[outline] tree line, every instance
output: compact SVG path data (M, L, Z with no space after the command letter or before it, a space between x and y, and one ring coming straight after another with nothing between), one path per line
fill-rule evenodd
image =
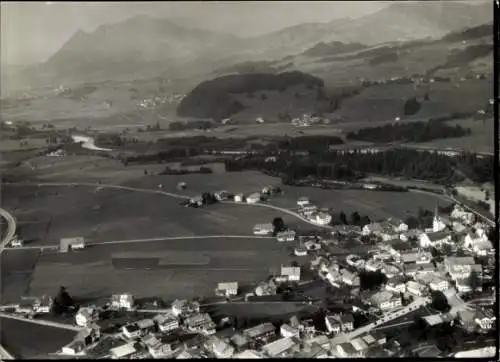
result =
M451 138L456 138L466 136L471 134L471 129L462 127L458 125L453 127L437 120L432 120L428 122L416 122L401 124L388 124L378 127L363 128L357 131L350 132L346 135L347 139L353 140L364 141L379 143L386 143L399 141L412 142L428 142L436 139Z

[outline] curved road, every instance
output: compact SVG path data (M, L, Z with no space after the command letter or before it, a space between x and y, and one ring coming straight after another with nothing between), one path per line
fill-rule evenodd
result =
M6 220L7 224L7 231L3 239L1 240L0 245L0 254L2 253L4 249L7 245L12 239L15 235L16 229L16 219L9 212L2 208L0 208L0 216L2 217Z
M47 182L45 183L4 183L14 185L37 186L39 187L48 186L76 186L97 187L115 189L135 192L150 193L162 195L185 200L192 199L188 196L160 190L138 188L126 186L110 184L86 183L53 183ZM221 204L229 204L264 207L283 212L301 220L311 225L327 229L331 229L331 225L319 225L290 210L272 205L269 204L259 203L250 204L246 203L240 203L229 201L222 201Z

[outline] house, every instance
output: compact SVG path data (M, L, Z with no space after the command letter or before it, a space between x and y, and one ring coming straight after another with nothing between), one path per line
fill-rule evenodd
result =
M402 273L402 270L398 267L396 265L384 263L382 266L381 271L381 272L389 278L391 278Z
M462 233L467 230L467 228L464 224L459 221L453 221L451 225L452 230L456 233Z
M267 323L260 324L256 326L243 330L243 335L249 339L251 340L260 339L264 339L276 334L275 328L273 324L266 322Z
M351 342L351 344L357 352L359 354L364 357L365 357L365 354L369 347L369 346L364 340L362 337L360 337L353 339Z
M483 240L483 241L475 243L472 248L472 251L478 256L485 256L490 255L494 253L494 249L491 241L489 240Z
M435 276L429 284L429 289L433 291L439 291L443 292L449 289L449 284L447 280L439 276Z
M496 323L496 317L492 312L491 310L485 309L477 309L474 321L481 329L486 330L490 330L494 328Z
M408 231L408 225L401 220L400 219L390 218L389 220L388 218L388 223L392 226L393 230L397 233L404 233Z
M342 269L340 272L342 280L342 282L350 286L359 286L360 284L360 278L357 274L353 273L346 269Z
M75 316L75 321L78 326L85 326L89 325L95 321L99 319L99 314L97 309L92 307L83 307L85 308L80 308Z
M343 314L338 314L330 316L325 317L325 322L327 329L330 333L337 333L341 332L343 333L351 331L355 328L353 327L354 319L352 314L345 314L341 313Z
M374 294L370 299L371 303L376 307L384 311L393 309L401 306L402 305L400 297L395 295L388 291L384 290Z
M401 276L397 276L390 278L385 285L385 289L390 292L397 293L405 293L406 289L406 285L404 282L404 278Z
M470 265L468 266L475 264L474 258L469 256L465 257L446 257L444 261L444 264L446 272L450 273L455 266L465 266Z
M193 314L199 313L200 308L200 304L199 303L195 301L181 300L175 300L172 304L171 306L172 312L175 316L187 316Z
M420 247L424 248L440 246L443 244L447 243L451 243L451 234L448 232L443 230L443 231L434 232L426 233L422 233L419 238L419 241Z
M409 242L403 241L398 237L386 241L386 245L385 249L391 254L393 258L398 259L400 258L403 253L408 253L417 250L417 249L413 247Z
M307 248L305 246L299 245L294 248L294 254L297 256L307 256L308 252Z
M137 352L133 342L129 343L127 343L117 347L110 349L111 358L114 359L122 359L132 355L136 353Z
M218 191L214 193L214 195L218 202L219 201L223 201L228 200L229 196L229 193L227 191L223 190L222 191Z
M170 358L173 353L172 349L170 344L162 343L160 342L159 344L152 346L148 346L148 351L151 356L152 357L156 359L161 359Z
M48 313L51 311L53 303L53 299L49 296L45 295L40 298L36 298L33 304L33 311L38 314L42 314Z
M83 237L74 237L70 238L64 238L60 239L60 241L59 248L61 252L67 252L72 250L83 249L85 246L85 242Z
M432 254L429 252L424 252L420 251L418 252L405 252L401 253L399 258L400 262L404 263L405 264L411 263L422 264L426 264L431 262L432 260Z
M368 236L369 235L375 235L380 234L383 230L383 229L380 223L371 223L366 225L365 225L362 230L362 235Z
M215 324L208 313L200 313L189 317L184 320L184 324L187 328L189 330L193 332L200 332L206 335L210 335L215 333L215 329L216 325Z
M300 214L301 212L304 216L309 217L313 214L317 212L318 208L316 205L313 205L309 204L300 208Z
M314 240L309 240L305 242L304 245L307 250L317 250L321 249L321 244Z
M404 274L408 275L409 276L414 276L418 273L422 274L435 272L436 268L435 267L432 263L420 264L415 264L417 263L413 264L408 264L404 266Z
M284 323L286 324L282 324L280 328L280 335L285 338L294 337L298 337L299 335L299 329L293 327L288 324Z
M339 320L334 316L326 316L325 319L325 324L329 333L339 334L341 331L341 325L340 320Z
M297 200L297 204L299 207L303 207L310 204L310 200L306 197L301 197Z
M227 358L231 358L233 355L235 350L233 346L230 345L226 342L218 338L213 338L215 339L211 341L211 349L216 358L223 359Z
M176 329L179 328L179 323L178 319L173 312L170 313L160 314L153 317L153 321L157 324L158 328L161 332L168 332Z
M310 215L309 220L314 223L320 225L328 225L332 221L332 217L330 214L322 212L315 212Z
M81 355L85 354L85 347L86 349L85 343L81 340L77 340L75 339L65 346L63 346L61 350L62 354L75 356L77 355Z
M287 242L294 241L296 236L296 232L292 230L288 230L286 231L278 232L277 235L277 241L280 242Z
M451 214L450 213L450 218L461 221L467 225L472 225L475 221L476 218L473 212L466 212L463 208L458 205L455 205L455 206Z
M247 347L249 345L249 341L244 335L240 333L236 333L230 338L230 342L235 346L238 351L240 351Z
M467 234L464 239L464 247L469 248L467 249L472 249L474 245L478 244L485 241L488 241L488 238L484 230L480 229L474 232L472 231L468 233Z
M368 271L374 272L381 269L383 265L383 263L379 261L373 259L369 259L365 264L365 269Z
M132 323L126 325L121 328L121 330L126 339L135 339L140 337L142 332L137 323Z
M12 240L11 238L10 245L10 246L14 248L23 247L24 245L24 241L20 238L16 236L14 236Z
M470 329L474 329L476 324L475 320L476 318L476 313L470 310L466 309L461 309L457 312L457 316L459 320L460 325L465 328Z
M16 307L16 312L22 314L30 314L34 312L34 305L36 301L36 298L30 297L22 297L20 302Z
M360 358L364 356L365 355L361 352L357 351L354 347L350 342L344 342L346 343L339 344L335 346L335 352L337 352L338 356L342 358Z
M258 352L254 350L245 350L233 356L233 359L260 359L264 357Z
M243 194L235 194L234 197L234 202L239 203L239 202L243 202L244 196Z
M247 196L246 197L246 202L250 204L256 203L260 201L261 199L261 194L259 193L253 193Z
M274 231L274 227L271 223L267 223L265 224L259 224L255 225L253 229L253 233L256 235L269 235L273 233Z
M148 318L137 321L136 323L141 332L140 331L141 335L143 335L149 332L152 332L155 328L155 323L153 320L153 319Z
M300 267L286 266L281 265L281 276L285 277L288 281L300 281L301 271Z
M277 340L267 344L262 347L262 351L268 356L272 358L282 357L288 351L297 344L296 343L293 338L288 338L284 337L286 338L281 338Z
M313 319L309 318L304 320L300 323L299 329L302 333L310 335L311 335L317 332L316 331L315 325Z
M144 336L141 341L143 345L147 348L155 347L162 343L161 342L161 341L156 338L153 334L149 334L145 336Z
M419 297L423 296L426 292L426 287L423 285L417 282L413 281L408 281L406 284L406 291L411 294Z
M119 309L132 310L134 307L134 299L132 295L130 294L116 294L111 296L111 303L110 307L113 309Z
M238 282L224 282L222 283L218 283L216 290L216 295L224 296L228 297L237 295L238 293Z

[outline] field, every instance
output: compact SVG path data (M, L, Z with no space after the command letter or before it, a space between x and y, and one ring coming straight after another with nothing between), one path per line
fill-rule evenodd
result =
M3 318L0 318L0 333L2 344L7 351L12 354L18 359L39 359L47 358L47 355L55 352L68 343L74 338L75 333L68 330L44 326L36 324Z
M8 266L11 270L31 268L31 276L22 281L12 279L21 292L21 287L31 295L54 294L60 285L64 285L72 296L79 298L92 299L108 298L112 293L129 292L142 297L158 296L170 300L182 297L211 296L217 282L234 280L245 286L265 279L273 272L278 272L280 265L290 263L290 252L285 244L278 244L273 238L257 239L238 239L218 238L216 239L169 240L138 244L112 244L95 246L76 252L64 254L44 251L40 255L35 266L29 263L27 255L35 251L17 250L5 252L4 270ZM167 263L161 265L143 262L145 259L166 258ZM4 284L8 285L14 272L4 274Z

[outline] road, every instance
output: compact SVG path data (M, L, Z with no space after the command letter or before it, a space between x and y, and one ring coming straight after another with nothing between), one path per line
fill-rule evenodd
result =
M127 191L157 194L171 197L186 200L192 198L188 196L161 190L147 189L131 187L120 185L92 183L48 183L4 183L6 184L44 187L45 186L63 186L76 187L74 186L96 187L123 190ZM242 205L268 208L283 212L301 220L311 225L321 228L328 229L332 229L332 226L328 225L319 225L303 217L297 213L287 209L272 205L263 203L255 203L251 204L245 203L240 203L229 201L221 201L222 204Z
M1 240L0 245L0 255L3 251L3 250L8 244L15 235L17 222L15 218L9 212L2 208L0 208L0 216L4 218L6 220L7 224L7 231L3 239Z
M92 241L86 242L86 246L94 246L114 244L144 243L173 240L182 240L205 239L218 239L222 238L237 239L275 239L274 237L268 236L244 235L195 235L191 236L165 237L148 238L142 239L115 240L109 241ZM37 249L41 250L50 249L59 249L59 243L54 243L54 244L16 247L8 250L16 250Z
M377 321L362 327L356 329L351 332L337 336L331 339L331 344L335 345L347 342L374 329L378 326L380 321L387 322L394 319L399 318L411 312L416 310L421 307L431 302L428 298L419 298L405 307L402 308L394 312L389 313L382 318L377 320Z
M65 329L73 331L78 332L82 330L82 327L75 326L67 324L55 322L39 319L31 319L11 314L0 312L0 318L5 318L17 320L29 323L42 325L45 326Z
M8 212L4 209L0 207L0 216L6 220L7 224L7 231L4 237L0 243L0 258L2 253L7 245L15 235L16 227L16 219ZM0 343L0 360L11 360L15 359Z

